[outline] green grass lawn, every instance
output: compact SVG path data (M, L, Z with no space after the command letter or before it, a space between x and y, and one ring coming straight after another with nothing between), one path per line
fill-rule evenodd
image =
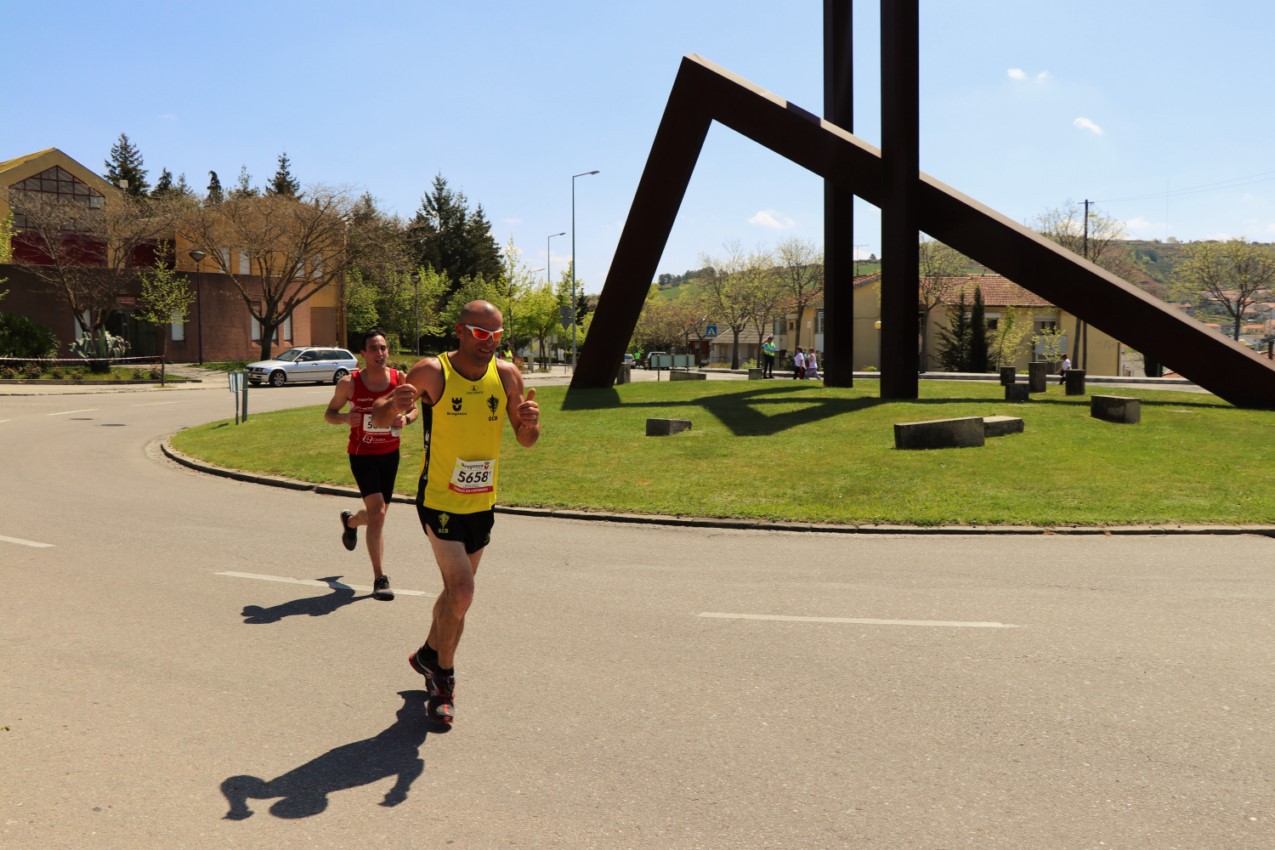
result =
M536 448L522 450L507 431L501 464L501 504L641 513L861 524L978 525L1275 524L1275 412L1236 409L1210 395L1123 388L1112 393L1142 399L1141 424L1124 426L1090 418L1088 396L1067 397L1056 384L1026 404L1006 404L999 384L924 381L916 401L881 401L875 387L842 389L782 382L642 383L568 394L565 387L538 387L544 431ZM321 406L253 416L243 426L224 421L182 431L173 440L178 450L225 467L281 475L318 483L352 484L344 448L348 431L323 423ZM893 448L893 423L929 419L1002 414L1024 418L1025 433L989 439L983 448L899 452ZM415 426L404 432L404 455L397 492L414 493L422 434ZM690 418L693 430L671 437L644 437L646 417Z

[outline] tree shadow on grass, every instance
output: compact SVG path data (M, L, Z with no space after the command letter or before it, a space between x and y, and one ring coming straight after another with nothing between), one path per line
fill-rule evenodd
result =
M326 582L333 591L329 594L292 600L275 606L265 607L254 605L246 605L243 609L244 624L268 624L278 622L289 616L310 616L315 617L327 615L342 607L358 600L370 598L370 594L356 596L354 589L340 582L341 575L321 578L317 580Z
M374 783L394 776L396 782L386 793L380 805L390 808L406 801L412 783L423 773L424 763L418 752L430 731L443 731L429 720L426 705L427 695L423 690L398 692L405 702L397 711L394 723L373 737L337 747L271 780L248 775L231 776L219 786L229 805L225 820L244 820L254 815L247 800L281 798L270 807L270 814L280 818L293 819L314 816L326 810L330 793Z

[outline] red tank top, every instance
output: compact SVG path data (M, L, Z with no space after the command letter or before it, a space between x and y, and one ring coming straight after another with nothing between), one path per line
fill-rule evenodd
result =
M372 455L389 454L399 449L400 441L398 430L387 428L375 428L370 421L374 401L390 393L400 382L400 372L396 369L389 369L390 381L384 389L373 392L364 383L359 369L351 373L353 387L350 402L353 411L361 414L358 424L351 427L347 452L352 455Z

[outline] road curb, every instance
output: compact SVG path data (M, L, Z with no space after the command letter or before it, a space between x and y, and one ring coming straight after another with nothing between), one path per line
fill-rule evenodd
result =
M1076 536L1257 535L1275 538L1275 526L1265 525L1241 526L1188 525L1078 526L1041 527L1031 526L916 526L893 524L852 525L761 520L634 514L499 505L493 510L502 514L583 521L714 529L842 534L952 536L987 535ZM358 499L358 489L301 481L278 476L270 476L219 467L186 455L171 445L172 434L158 439L163 454L174 462L196 471L249 483ZM414 505L413 498L395 493L392 502Z

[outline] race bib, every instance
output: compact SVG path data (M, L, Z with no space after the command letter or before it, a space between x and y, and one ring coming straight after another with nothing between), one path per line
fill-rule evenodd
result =
M389 434L393 436L398 436L401 430L390 427L377 427L372 424L372 414L366 412L363 417L362 431L366 434Z
M496 460L482 460L468 461L457 459L449 486L450 491L462 494L475 494L493 491L496 468Z

